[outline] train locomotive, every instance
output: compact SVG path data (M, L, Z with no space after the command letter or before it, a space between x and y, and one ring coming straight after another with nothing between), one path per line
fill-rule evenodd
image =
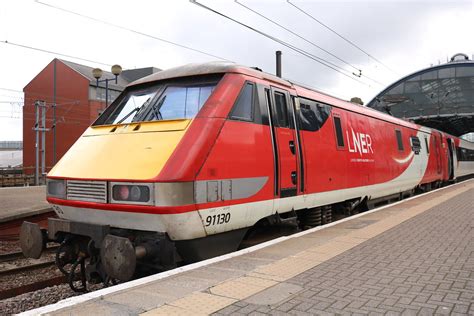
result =
M60 242L56 255L57 266L67 275L74 290L85 291L87 282L110 284L117 280L125 281L140 275L140 271L170 269L184 262L193 262L236 250L256 226L291 224L303 229L327 223L337 218L366 210L378 202L410 196L417 190L425 191L474 173L474 144L439 131L414 124L359 105L344 101L253 68L222 62L191 64L159 72L131 83L124 91L84 133L47 175L47 199L59 218L49 218L47 230L26 221L21 229L21 246L25 256L38 258L48 241ZM81 275L78 286L77 275Z

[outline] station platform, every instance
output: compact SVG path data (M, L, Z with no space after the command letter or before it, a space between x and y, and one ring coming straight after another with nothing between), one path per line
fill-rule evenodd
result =
M45 186L30 186L28 187L10 187L0 188L0 223L21 218L44 213L51 211L51 207L46 200L46 191Z
M381 314L421 315L426 314L474 314L474 179L457 184L357 215L337 222L271 241L233 253L69 299L24 313L26 315L84 315L89 314L112 315L177 315L234 314L271 315Z

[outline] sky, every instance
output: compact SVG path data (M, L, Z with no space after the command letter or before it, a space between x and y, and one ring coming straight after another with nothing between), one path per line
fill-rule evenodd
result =
M269 73L275 73L275 50L282 50L283 77L346 100L356 96L367 103L386 86L404 76L435 64L444 63L455 53L464 53L473 58L474 1L460 0L377 1L373 0L317 0L313 1L291 0L291 2L339 34L335 34L297 9L285 0L238 0L244 5L278 23L292 32L287 31L231 0L197 0L203 4L254 28L333 64L339 72L274 41L185 0L163 1L118 0L112 1L2 0L0 7L0 140L22 140L22 124L23 88L55 57L109 70L104 64L119 64L125 69L129 69L152 66L165 69L191 63L212 61L220 58L248 66L256 66ZM54 52L53 54L12 45L17 44ZM351 74L357 69L363 70L360 78ZM180 47L169 42L193 48L206 54ZM78 13L82 16L58 10L54 6ZM91 60L87 62L73 57ZM323 48L328 54L315 46Z

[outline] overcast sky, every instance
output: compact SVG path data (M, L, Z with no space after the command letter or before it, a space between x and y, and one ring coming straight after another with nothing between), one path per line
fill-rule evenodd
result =
M376 61L300 12L284 0L263 1L240 0L241 3L265 15L343 60L346 64L290 33L274 25L231 0L204 0L200 2L260 30L317 56L325 59L350 72L354 70L350 65L362 70L362 78L345 76L262 36L184 0L164 1L68 1L44 0L45 3L106 21L200 50L248 66L257 66L267 72L275 73L274 51L283 51L283 76L345 99L358 96L366 103L386 86L405 75L434 64L443 63L455 53L467 53L471 59L474 52L472 33L474 29L474 12L473 1L432 1L312 1L292 0L292 2L354 43L382 63ZM164 69L192 62L207 62L217 58L195 52L49 7L30 0L3 0L0 5L0 41L6 41L109 64L120 64L125 69L153 66ZM109 70L106 66L76 59L22 48L0 42L0 140L22 140L22 106L24 86L55 57Z

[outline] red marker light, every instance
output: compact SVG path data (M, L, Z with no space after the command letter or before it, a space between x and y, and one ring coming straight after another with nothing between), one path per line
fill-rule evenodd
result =
M128 186L124 185L119 187L119 194L120 200L127 200L129 197L130 192Z
M149 187L143 185L121 184L114 184L112 190L112 203L117 202L117 203L121 202L125 202L127 201L135 203L149 203L150 199L150 191Z

